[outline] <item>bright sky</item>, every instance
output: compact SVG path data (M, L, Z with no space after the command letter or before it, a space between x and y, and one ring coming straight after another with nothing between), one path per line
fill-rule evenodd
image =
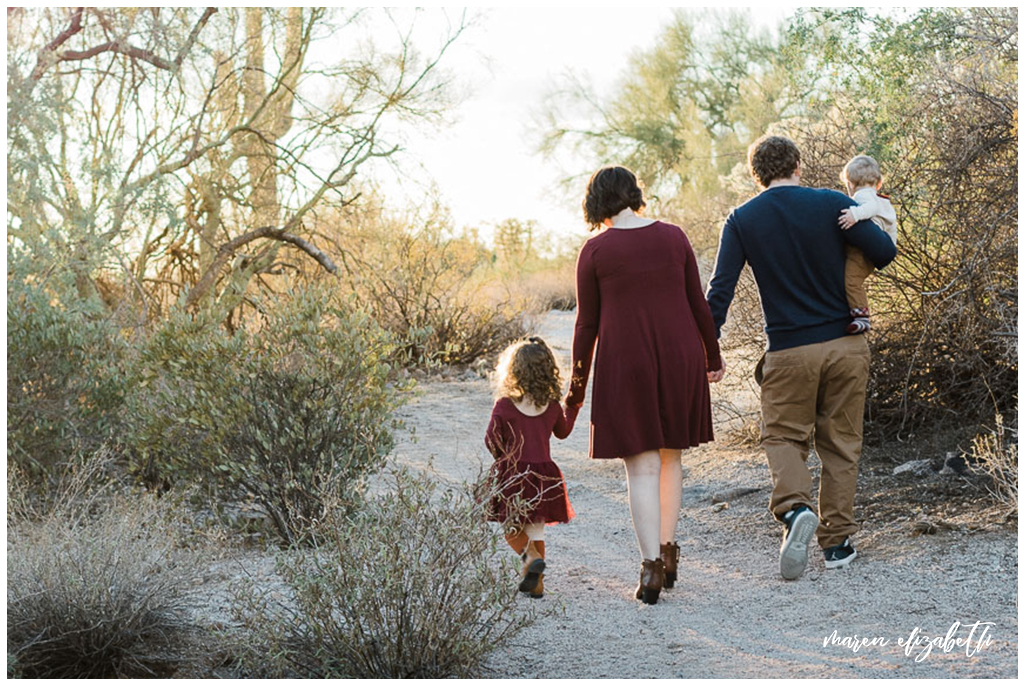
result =
M490 236L489 227L506 218L536 221L542 232L557 235L586 234L580 207L585 180L576 196L567 199L558 184L565 172L535 153L538 136L529 129L547 90L569 70L589 79L600 93L608 93L622 76L630 54L651 44L673 17L672 8L624 8L549 9L505 8L487 10L479 25L460 38L446 64L472 91L456 110L457 123L436 135L415 137L407 142L408 153L424 167L424 171L436 182L453 213L456 225L479 227L483 236ZM759 26L774 27L791 9L767 6L750 11ZM412 198L423 190L415 184L404 184L403 192Z

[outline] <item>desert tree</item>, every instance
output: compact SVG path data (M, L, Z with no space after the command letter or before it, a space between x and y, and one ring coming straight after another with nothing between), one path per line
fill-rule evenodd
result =
M899 257L873 280L872 301L879 317L869 407L873 419L903 435L915 432L925 422L953 420L961 424L1012 411L1016 404L1017 354L1017 12L1014 7L921 10L905 16L856 10L801 13L790 28L790 39L818 58L827 75L817 116L784 127L803 143L808 184L835 187L842 165L854 154L865 152L878 158L900 219Z
M121 293L100 292L115 301L129 296L151 315L176 303L187 308L219 306L227 318L256 286L288 266L279 259L279 246L290 245L331 273L336 269L333 259L314 244L306 223L323 206L350 204L358 195L352 183L369 162L397 154L393 125L398 119L441 121L451 98L450 84L438 64L467 25L464 14L444 23L446 28L427 52L420 52L419 14L351 9L78 8L10 10L8 48L9 248L42 259L38 272L69 267L75 271L78 296L91 296L115 270L123 274Z
M555 84L538 117L541 152L556 159L570 152L587 167L573 167L570 180L576 197L588 173L601 164L622 164L634 170L646 186L648 197L660 215L676 220L690 232L698 248L710 248L719 225L736 194L720 180L745 160L745 145L770 123L798 112L804 101L805 81L789 76L794 71L777 35L754 27L746 15L737 13L679 11L647 50L636 53L623 68L623 76L610 93L598 93L587 81L571 72Z

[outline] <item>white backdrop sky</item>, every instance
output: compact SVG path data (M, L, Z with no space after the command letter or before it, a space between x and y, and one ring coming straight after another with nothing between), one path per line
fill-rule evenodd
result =
M530 129L547 91L569 70L590 80L599 93L608 93L623 74L631 54L652 44L673 17L673 8L590 8L584 10L572 8L497 8L480 11L477 25L459 39L444 63L470 91L453 112L455 123L438 131L409 135L402 161L402 182L393 178L385 182L385 191L394 200L423 198L425 182L435 181L445 203L450 207L457 227L476 227L486 239L495 223L507 218L536 221L541 232L556 236L587 233L580 210L584 180L577 193L568 198L557 184L567 171L536 154L537 134ZM777 5L745 10L759 26L774 27L793 9Z

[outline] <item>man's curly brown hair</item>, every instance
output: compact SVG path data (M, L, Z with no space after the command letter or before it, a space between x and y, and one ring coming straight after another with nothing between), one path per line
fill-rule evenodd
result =
M531 337L512 344L506 348L500 356L496 371L496 392L499 397L507 397L517 402L527 398L538 407L545 408L551 402L560 400L562 389L561 374L554 354L545 342L539 337Z
M762 188L767 188L773 180L789 178L796 171L800 161L800 155L799 150L793 141L786 137L773 135L765 135L754 141L748 148L748 165L755 182Z

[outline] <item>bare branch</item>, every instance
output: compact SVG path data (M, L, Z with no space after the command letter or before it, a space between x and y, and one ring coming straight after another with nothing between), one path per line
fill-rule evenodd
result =
M195 25L186 41L179 50L173 62L175 69L179 69L186 55L194 44L199 34L212 15L219 11L217 7L208 7Z
M328 255L311 243L300 237L287 233L283 227L263 226L230 240L219 247L215 258L190 291L186 299L185 307L192 307L206 295L216 282L217 278L233 253L249 243L262 238L268 238L294 245L311 256L329 273L336 274L337 268Z
M82 30L82 17L85 7L78 7L73 14L69 27L62 32L52 41L44 47L30 76L31 80L38 81L46 70L59 60L54 51Z
M120 39L112 40L85 50L69 50L56 54L56 49L82 30L82 18L83 8L78 8L72 18L71 25L55 39L45 47L31 76L32 80L38 80L50 65L59 62L84 61L107 52L112 52L149 63L160 69L175 72L180 68L185 56L194 44L199 33L213 14L217 12L217 8L210 7L206 10L193 28L188 38L172 61L168 61L151 51L123 43Z

